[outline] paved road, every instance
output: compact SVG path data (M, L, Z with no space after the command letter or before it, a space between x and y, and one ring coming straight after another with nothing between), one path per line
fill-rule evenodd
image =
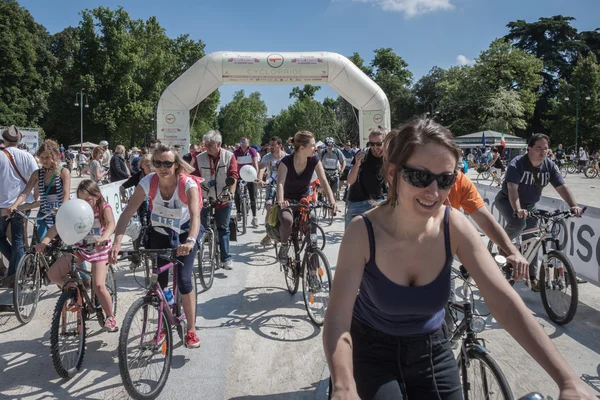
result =
M321 343L321 331L309 321L300 293L292 297L286 290L283 275L275 261L273 248L265 249L257 245L265 230L261 228L249 232L232 245L235 262L233 271L218 271L213 288L198 297L197 324L202 345L198 350L189 350L179 346L174 350L173 367L169 380L161 398L219 399L323 399L328 374ZM82 371L67 383L58 379L51 362L49 346L49 329L52 312L58 296L56 288L50 287L42 296L35 319L26 326L20 326L12 314L0 313L0 398L38 399L43 398L127 398L119 373L116 354L118 334L100 333L96 321L90 321L86 353ZM537 319L581 377L600 394L600 288L590 285L581 286L579 309L575 320L565 327L554 326L547 318L538 296L518 283L515 287ZM481 335L488 340L487 345L507 376L515 395L519 396L534 390L541 390L557 398L557 389L551 380L490 316L486 320L488 329ZM117 318L120 322L132 302L142 293L127 265L118 265L116 271L119 293ZM343 223L340 217L327 229L326 255L335 271L337 252L343 233ZM10 303L11 294L4 290L0 295L0 303ZM481 313L486 313L484 301L480 301L477 306Z

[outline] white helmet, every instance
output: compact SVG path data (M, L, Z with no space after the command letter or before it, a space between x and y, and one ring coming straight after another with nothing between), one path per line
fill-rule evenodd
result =
M99 145L99 146L106 147L110 144L106 141L104 140L100 142Z

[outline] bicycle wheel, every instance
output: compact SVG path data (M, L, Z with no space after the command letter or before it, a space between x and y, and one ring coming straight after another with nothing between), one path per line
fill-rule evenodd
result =
M512 392L506 378L498 365L489 353L483 353L469 348L467 351L468 362L465 364L462 351L458 358L459 370L463 384L463 389L464 397L469 399L510 400L514 399Z
M78 290L74 289L63 292L59 298L54 311L51 326L50 338L51 348L51 354L54 367L59 376L65 379L69 379L75 375L80 369L82 364L85 352L86 330L86 319L84 310L82 305L78 303Z
M215 257L214 250L216 243L214 239L213 232L210 230L206 230L203 234L200 240L200 246L198 250L198 277L200 278L200 282L204 290L205 291L209 290L212 286L214 279L214 274L217 261Z
M316 248L306 252L302 269L303 271L303 294L305 306L310 319L316 326L322 326L327 308L332 279L330 267L327 258L320 249Z
M20 323L25 324L31 321L35 313L39 299L40 289L40 269L35 254L25 254L21 259L17 267L15 275L15 282L13 292L13 303L15 315Z
M566 168L567 168L567 172L570 174L575 174L577 170L577 166L573 163L569 163Z
M326 236L324 231L322 227L316 223L315 224L311 224L317 229L316 236L316 247L323 251L326 244Z
M567 166L563 165L561 165L559 169L560 172L564 179L566 177L568 173Z
M300 266L296 265L295 256L294 246L290 244L288 252L288 261L283 265L283 269L285 277L288 290L292 295L296 293L298 289L300 276L298 270Z
M114 271L111 264L110 266L109 264L107 274L105 280L105 286L111 298L113 315L116 316L117 310L117 291L116 280L114 275ZM96 310L96 314L98 322L103 329L105 322L105 315L101 306L98 297L94 292L94 303Z
M540 290L543 305L550 319L557 324L562 325L569 323L574 317L576 313L578 305L578 286L575 272L571 263L564 253L556 250L553 250L548 253L548 261L549 277L546 277L546 268L540 268Z
M491 175L489 171L484 171L480 173L479 173L476 178L476 183L481 184L485 184L490 185Z
M145 297L135 301L128 311L123 322L119 339L118 354L120 372L125 388L130 396L135 399L154 399L161 393L167 381L172 361L172 350L173 346L172 329L165 312L160 313L158 308L160 303L156 297ZM158 318L162 315L163 336L158 334Z
M243 197L240 202L241 213L242 225L242 234L246 234L247 230L247 213L248 213L246 200Z
M584 169L584 173L587 178L595 178L598 174L598 170L594 167L587 167Z

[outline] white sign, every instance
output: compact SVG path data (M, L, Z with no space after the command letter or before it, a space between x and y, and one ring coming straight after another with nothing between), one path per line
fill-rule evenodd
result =
M20 131L22 134L22 138L21 143L25 144L27 146L30 153L34 154L37 152L39 145L39 133L36 131L28 131L22 130Z
M189 110L182 110L166 109L159 111L157 118L157 139L161 141L161 143L172 146L178 146L180 155L188 152L190 141L190 131Z
M600 286L600 208L588 207L582 218L572 218L561 221L561 234L559 238L559 249L565 253L573 265L578 275L595 284ZM489 209L503 227L504 221L495 207L495 198L500 189L492 187L475 184ZM564 201L543 196L537 204L537 208L552 211L558 209L566 210L568 206Z
M315 83L328 83L328 64L325 53L317 57L313 54L304 56L297 53L271 53L267 55L259 54L223 53L222 60L222 77L224 83L304 83L308 84Z

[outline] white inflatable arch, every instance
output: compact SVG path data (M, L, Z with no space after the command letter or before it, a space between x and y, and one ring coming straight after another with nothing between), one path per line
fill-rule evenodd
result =
M328 84L359 111L359 121L360 147L364 147L368 139L368 131L380 125L389 129L390 125L390 109L388 99L380 87L349 60L340 54L328 52L287 52L279 53L257 52L244 53L236 52L216 52L202 58L180 76L162 93L157 109L157 138L166 144L179 145L182 152L187 152L190 140L190 110L202 101L224 83L245 84L279 84L294 85L315 84L319 85Z

